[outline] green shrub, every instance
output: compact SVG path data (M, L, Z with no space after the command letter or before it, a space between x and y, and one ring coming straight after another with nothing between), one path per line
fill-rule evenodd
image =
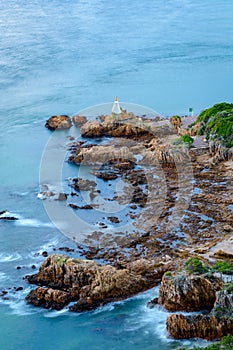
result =
M177 115L175 115L170 118L172 118L176 120L177 120L181 121L181 117Z
M218 261L214 264L212 268L214 271L218 271L218 272L232 275L233 273L233 264L223 261Z
M228 148L233 147L233 103L223 103L215 104L214 106L203 111L200 114L195 123L202 123L198 130L198 135L205 135L207 140L219 141L220 143Z
M205 273L209 271L209 269L208 267L203 265L203 264L197 257L193 257L193 258L188 259L185 264L185 269L190 273L198 273L200 274Z
M197 122L202 122L206 123L209 118L216 115L217 113L222 112L232 112L233 110L233 103L229 103L223 102L224 103L220 103L216 104L209 108L202 111L200 114L197 119Z
M171 272L172 271L166 271L165 274L165 276L170 277L172 275Z
M175 140L174 140L173 144L176 145L180 145L185 144L189 146L193 143L194 139L193 141L193 138L188 135L182 135L182 136L178 138Z

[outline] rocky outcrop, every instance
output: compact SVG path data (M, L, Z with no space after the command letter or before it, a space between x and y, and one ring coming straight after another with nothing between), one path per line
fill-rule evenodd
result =
M57 116L53 116L49 118L46 122L45 127L53 131L53 130L62 129L67 129L71 127L72 125L72 123L70 117L65 115L61 115Z
M138 123L133 124L129 122L115 121L110 122L106 122L100 123L96 121L89 122L84 125L81 129L81 135L85 137L111 136L114 137L132 137L145 135L149 135L150 133L148 129Z
M75 190L79 192L80 191L89 191L91 190L97 185L95 181L81 178L72 178L74 179L70 180L69 185L70 186L75 189Z
M156 138L153 138L146 146L146 150L141 153L143 157L141 161L142 164L150 164L157 165L158 163L159 162L163 164L167 164L171 165L188 162L190 161L190 156L188 147L184 145L178 148L175 147L168 144L162 144L160 140Z
M18 218L14 216L13 216L6 210L2 210L4 211L0 211L0 220L1 220L11 221L18 220Z
M173 338L179 339L188 338L202 338L207 340L211 340L218 339L229 334L233 334L233 324L232 320L233 314L233 294L229 293L225 290L223 290L216 293L216 301L213 309L210 314L206 315L185 315L177 314L169 315L166 322L167 330Z
M77 303L70 307L70 310L79 312L84 310L88 310L112 301L120 300L142 291L156 284L164 271L169 264L159 264L155 261L143 261L135 262L119 269L110 265L98 266L95 262L90 260L72 259L64 255L50 255L43 263L40 268L38 273L27 277L28 282L39 285L36 289L30 292L26 298L26 301L31 304L47 308L60 309L72 301Z
M77 127L79 128L84 125L87 121L87 118L84 116L76 115L72 117L73 124Z
M215 164L217 164L223 161L225 161L233 159L233 147L229 148L228 148L220 143L222 142L214 141L210 141L209 144L210 155L213 156L212 162Z
M163 279L159 294L158 303L161 304L171 311L197 311L203 309L211 311L210 313L206 314L185 315L181 314L172 314L167 317L166 325L168 333L175 339L200 338L211 340L217 339L229 334L233 334L233 324L232 320L233 312L233 295L231 286L225 290L221 290L224 286L223 282L218 278L212 276L207 278L205 275L193 275L189 276L178 276L173 277L171 276L163 277ZM152 301L149 306L154 306Z
M215 316L211 315L190 315L186 316L179 314L173 314L168 316L166 323L167 330L172 337L177 339L200 338L210 340L218 339L229 334L233 334L233 323L230 318L224 317L219 318Z
M117 148L113 146L97 146L93 145L92 147L83 147L78 149L69 156L69 161L78 164L82 163L83 164L94 164L111 162L116 161L116 163L134 162L135 160L133 153L126 147L121 147Z
M168 276L164 275L162 279L161 287L160 287L158 303L164 306L167 310L172 311L188 311L209 310L213 308L216 298L216 291L220 290L223 286L223 282L219 279L215 277L208 277L204 275L182 275Z
M172 116L170 119L171 124L175 127L178 132L179 127L180 129L181 123L181 117L179 116Z

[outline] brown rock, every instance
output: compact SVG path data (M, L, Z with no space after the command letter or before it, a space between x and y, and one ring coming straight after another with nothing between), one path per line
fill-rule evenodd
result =
M30 292L26 299L28 303L30 303L36 306L49 307L56 309L60 309L70 301L77 300L77 306L72 306L72 311L80 311L82 304L82 309L88 309L88 305L93 305L97 306L110 301L118 300L137 293L145 289L145 283L142 277L135 274L126 269L117 270L116 268L109 265L99 266L93 261L77 259L72 259L63 255L50 255L41 266L38 273L29 277L27 281L49 287L37 287L34 291Z
M215 277L208 278L203 275L193 275L189 276L183 275L168 276L164 275L162 281L159 293L159 298L158 300L159 304L164 306L167 310L172 311L194 311L207 309L209 310L213 308L216 298L216 291L220 290L223 286L223 282L219 279Z
M81 135L87 137L105 136L120 137L133 137L147 134L149 135L150 134L149 130L145 127L136 123L133 124L129 122L125 121L118 121L114 120L112 121L106 121L102 123L98 123L97 121L91 122L86 123L81 129Z
M233 229L232 228L231 226L227 224L228 225L224 225L223 229L225 230L223 231L229 232Z
M53 116L49 118L46 122L45 127L52 131L58 129L67 129L71 127L72 125L71 118L65 115L61 115L59 116Z
M233 324L231 319L224 317L218 318L212 315L190 315L186 316L179 314L172 314L167 317L166 326L167 330L172 337L176 339L198 338L202 338L208 340L212 340L220 338L229 334L233 334Z
M104 164L110 162L114 162L117 164L124 163L128 164L135 161L134 155L129 149L128 147L121 147L117 148L113 146L99 146L93 145L90 147L83 147L77 150L69 157L69 161L74 163L81 164L79 163L86 164Z
M72 117L72 120L75 126L79 128L87 122L87 118L84 116L82 116L76 115Z

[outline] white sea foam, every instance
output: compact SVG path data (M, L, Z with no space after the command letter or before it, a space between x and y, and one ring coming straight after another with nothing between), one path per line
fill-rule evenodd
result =
M51 223L44 223L36 219L28 219L22 218L14 222L18 226L38 227L41 227L54 228L54 225Z
M0 263L7 262L16 261L21 259L22 257L19 253L9 254L0 253Z
M44 317L51 318L55 318L60 316L64 316L64 315L69 313L68 307L66 308L65 308L61 310L57 311L53 310L50 310L44 313Z
M0 281L2 281L6 279L7 279L7 277L5 273L1 272L0 273Z

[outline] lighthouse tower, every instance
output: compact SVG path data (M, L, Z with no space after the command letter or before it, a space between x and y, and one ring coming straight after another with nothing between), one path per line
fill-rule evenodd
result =
M121 113L120 105L119 104L118 97L116 96L114 100L114 102L112 108L112 112L113 114L117 114L117 115Z

